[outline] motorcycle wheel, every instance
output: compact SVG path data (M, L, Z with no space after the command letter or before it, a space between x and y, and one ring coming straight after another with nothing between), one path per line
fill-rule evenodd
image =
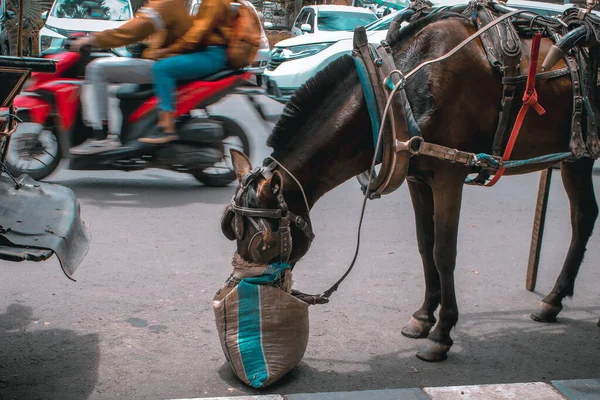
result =
M15 132L11 137L6 159L6 166L9 173L16 177L22 174L28 174L33 180L40 180L45 178L51 174L57 167L60 161L61 155L59 144L55 133L51 130L45 128L39 135L29 134L25 132Z
M237 178L234 171L229 150L233 148L242 152L250 158L250 147L248 138L243 128L237 123L228 117L222 116L216 116L210 115L211 119L219 121L223 124L224 134L223 144L224 150L224 158L210 167L205 169L192 172L192 174L195 178L206 186L219 187L226 186Z

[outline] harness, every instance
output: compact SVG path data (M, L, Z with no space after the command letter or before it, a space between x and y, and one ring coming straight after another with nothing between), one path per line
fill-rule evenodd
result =
M417 0L390 25L388 36L400 28L402 22L415 20L442 10L448 10L470 16L478 30L446 54L436 59L424 62L408 73L396 69L389 44L384 40L377 46L368 43L365 29L361 27L355 30L353 56L367 105L371 121L382 121L372 123L375 154L374 161L381 164L380 173L366 172L357 177L362 186L362 190L371 198L377 198L398 188L406 178L411 156L424 155L480 169L480 174L474 179L469 179L464 183L491 186L500 178L506 168L518 167L526 164L556 162L586 156L597 157L600 149L596 128L591 124L599 114L594 112L591 102L583 88L575 59L569 54L566 58L567 68L535 74L536 63L530 64L529 75L520 75L520 62L521 58L520 39L514 25L527 23L531 32L541 39L541 31L552 32L553 39L557 40L560 36L556 31L566 23L543 18L532 13L508 8L486 0L475 1L463 6L431 8L431 4L423 0ZM425 66L442 61L450 57L476 38L480 38L490 64L502 74L503 88L497 127L494 137L492 154L466 152L428 142L423 137L413 113L405 89L407 81ZM570 152L557 153L525 160L509 160L511 148L507 147L500 158L505 135L508 131L515 91L520 83L529 81L521 117L513 127L509 144L515 141L526 110L537 103L534 88L535 79L553 79L571 74L574 102L570 140ZM588 68L588 83L597 80L598 58L594 57L596 64ZM584 112L588 117L588 143L584 142L581 127ZM405 129L398 130L397 117L403 120ZM496 176L491 182L485 183L494 171ZM510 22L518 14L520 19Z
M273 254L278 254L280 262L288 262L292 251L292 239L290 226L292 222L308 239L310 244L314 237L308 214L306 219L290 211L281 190L276 193L278 208L274 209L260 208L249 208L244 204L246 195L251 185L256 184L261 181L271 178L274 170L278 167L278 163L274 160L269 165L255 168L243 177L242 181L221 219L221 228L224 235L230 240L243 239L248 231L245 226L246 219L256 231L249 241L248 250L256 263L267 262L273 258ZM274 240L266 240L266 225L262 223L264 219L277 220L279 225ZM308 212L308 203L306 203Z

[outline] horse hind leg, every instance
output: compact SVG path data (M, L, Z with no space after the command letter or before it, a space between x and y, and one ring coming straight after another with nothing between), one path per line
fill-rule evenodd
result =
M573 295L575 280L584 257L587 243L592 233L598 214L598 207L595 197L592 178L592 169L594 160L588 159L581 159L572 163L563 162L561 166L561 175L570 203L572 234L570 246L561 272L551 292L541 302L540 307L530 316L534 320L540 322L556 322L556 317L562 309L562 301L565 297Z
M428 336L429 332L436 322L434 313L440 303L441 293L439 275L435 265L433 251L434 242L433 203L433 194L430 186L424 183L412 181L408 181L408 185L415 214L416 232L418 244L418 248L422 259L425 279L425 298L421 308L414 312L408 323L402 328L401 333L408 338L424 338Z

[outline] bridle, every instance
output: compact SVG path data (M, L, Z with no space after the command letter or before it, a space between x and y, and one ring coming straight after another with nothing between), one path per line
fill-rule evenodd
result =
M272 162L266 166L256 167L243 177L231 202L227 207L221 221L221 228L224 234L229 240L242 239L246 236L245 219L253 226L256 232L250 239L248 246L248 250L255 262L267 262L269 252L276 250L280 262L288 262L292 251L292 239L290 226L292 222L307 238L310 244L315 237L310 223L308 203L302 186L294 176L274 158L268 157ZM278 167L282 169L295 181L302 192L307 210L306 219L290 211L286 202L281 188L276 192L277 208L254 208L246 207L243 202L251 185L256 184L263 180L267 180L272 177L274 172ZM279 224L275 239L269 243L265 240L266 232L266 227L261 223L263 219L278 220Z

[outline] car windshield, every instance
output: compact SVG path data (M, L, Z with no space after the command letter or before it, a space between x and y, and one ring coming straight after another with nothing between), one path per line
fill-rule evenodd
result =
M395 11L390 14L386 16L371 23L365 27L367 31L372 31L387 30L391 24L391 22L399 15L397 14L401 11Z
M50 16L59 18L80 19L110 20L111 21L125 21L131 19L130 5L128 0L57 0Z
M318 30L323 31L353 31L356 27L366 25L378 19L374 14L370 13L345 12L335 11L319 11L318 16L318 23L317 21Z

